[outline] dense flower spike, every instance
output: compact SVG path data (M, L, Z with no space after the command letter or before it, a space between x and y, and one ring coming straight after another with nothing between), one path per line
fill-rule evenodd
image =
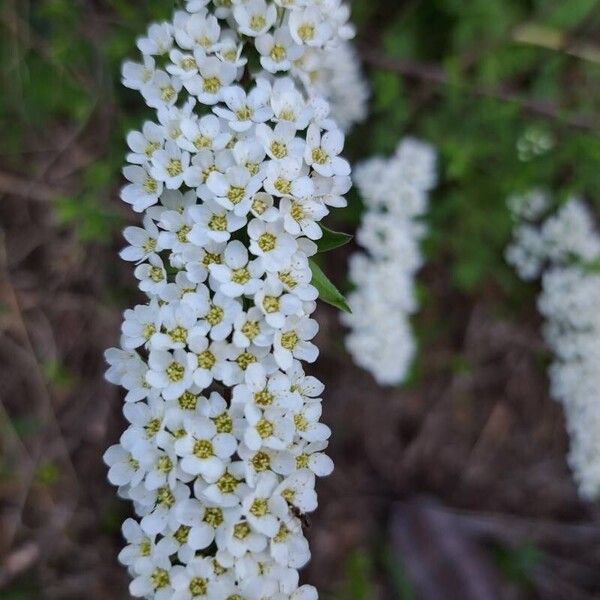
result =
M322 383L304 373L302 362L314 363L319 353L313 341L319 327L311 316L319 293L311 284L309 261L323 232L319 224L332 207L345 206L343 195L351 187L349 164L339 156L345 143L328 103L312 84L303 59L324 55L353 34L346 7L337 0L192 0L167 23L154 24L137 43L144 60L123 65L123 84L140 92L157 117L127 137L130 150L122 199L143 215L143 226L126 228L122 258L135 264L135 275L149 302L125 312L120 349L107 350L108 379L126 389L124 413L129 425L118 443L106 452L110 481L119 487L119 495L132 501L138 519L127 519L122 530L128 543L119 558L132 574L131 595L162 600L315 600L316 589L298 584L298 571L311 558L300 516L316 509L315 479L332 473L333 463L324 453L331 430L320 422Z
M583 202L576 198L570 198L555 214L548 216L540 223L540 219L548 212L550 205L549 197L540 191L534 191L525 196L511 198L510 206L517 220L514 240L507 250L507 258L523 279L530 280L541 276L542 292L538 301L538 306L546 321L544 328L545 338L554 355L554 360L549 370L552 396L563 404L571 442L569 461L582 496L592 499L600 496L600 440L596 434L600 425L600 405L598 394L600 387L600 370L597 365L600 351L600 235L596 229L591 215Z
M425 232L425 227L418 219L427 211L428 193L436 183L436 154L430 146L412 139L406 139L400 143L394 156L389 159L377 158L369 160L356 168L355 180L367 209L357 236L358 242L369 252L353 254L350 264L350 277L356 288L348 299L353 312L342 316L343 321L351 330L346 339L346 345L356 364L369 371L381 385L395 385L404 380L411 365L416 349L409 318L417 309L413 277L422 264L420 241Z

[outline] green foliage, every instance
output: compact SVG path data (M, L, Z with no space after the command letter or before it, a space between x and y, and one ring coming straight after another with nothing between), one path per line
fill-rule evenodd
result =
M344 297L341 293L329 279L315 261L311 259L310 262L310 266L312 274L312 285L319 291L319 298L323 301L345 312L351 313L351 311Z
M494 549L495 562L500 570L508 580L522 587L528 587L530 583L532 572L540 563L543 557L542 553L539 549L532 545L526 545L515 548L503 547L498 547Z
M336 600L370 600L374 595L373 574L374 568L373 559L370 553L358 550L348 556L345 563L345 579L340 592L336 596Z
M431 142L440 152L440 184L433 194L429 216L430 236L425 246L429 262L442 264L458 292L473 296L494 285L509 296L520 285L504 260L504 249L512 234L512 223L505 203L508 195L535 187L548 187L558 196L576 192L600 208L600 185L598 119L599 102L591 91L600 84L598 48L591 33L600 19L592 0L576 0L566 3L555 0L508 0L504 2L445 0L417 3L379 3L379 10L365 8L358 0L353 3L361 17L357 43L366 50L367 70L373 92L370 119L349 138L348 152L356 159L378 153L391 154L402 135L417 135ZM538 154L527 149L540 136L552 140L548 148ZM585 56L565 51L567 45L592 48ZM351 196L350 214L360 213L360 204Z
M353 236L342 232L334 231L321 224L320 226L323 234L322 238L317 241L317 245L319 253L327 252L341 247L349 243L353 238Z

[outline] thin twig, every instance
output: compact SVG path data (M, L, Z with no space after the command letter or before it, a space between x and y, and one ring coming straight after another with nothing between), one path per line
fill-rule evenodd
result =
M559 107L553 104L528 99L509 91L473 86L461 86L469 93L479 97L489 98L505 102L518 104L522 110L529 113L563 122L568 125L575 128L595 132L600 131L598 120L581 114L568 115ZM450 85L459 85L450 80L443 68L436 64L419 62L399 59L387 56L380 49L374 48L361 47L360 51L363 59L367 64L387 71L394 72L409 78L445 86Z

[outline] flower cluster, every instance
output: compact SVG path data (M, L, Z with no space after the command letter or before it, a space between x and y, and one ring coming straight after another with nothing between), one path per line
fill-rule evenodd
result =
M359 165L355 171L355 181L367 208L357 235L358 242L369 252L353 254L350 264L350 277L356 288L349 298L352 314L344 314L342 320L351 330L346 339L346 344L356 363L370 372L381 385L394 385L403 381L412 363L416 347L409 320L417 308L413 277L422 264L420 241L426 231L419 219L427 210L428 194L436 182L436 154L430 146L412 139L406 139L400 143L394 156L389 159L376 158Z
M342 42L336 47L326 50L310 49L298 64L298 74L302 79L310 93L327 98L331 107L331 113L337 124L342 130L347 131L355 124L365 120L367 113L367 104L370 93L369 87L363 77L356 51L350 43Z
M322 383L303 371L302 362L314 363L319 352L313 341L319 327L311 317L318 298L309 263L322 232L319 222L332 208L346 205L343 196L351 186L349 164L340 156L345 138L331 117L328 102L304 89L292 67L308 48L324 49L351 34L347 9L337 0L232 0L190 0L171 22L152 25L138 44L144 62L123 65L124 85L139 91L157 116L128 137L129 152L122 199L143 215L143 226L126 228L122 258L136 264L135 276L149 301L125 312L120 348L107 350L108 380L126 389L124 413L129 425L118 443L105 452L110 481L119 488L119 496L132 500L137 518L127 520L122 528L128 544L119 557L132 574L131 595L162 600L314 600L318 595L313 587L298 585L298 571L311 558L301 516L316 509L315 479L332 472L332 460L324 453L331 430L320 422Z
M555 357L549 371L552 396L563 405L571 441L569 461L582 496L596 499L600 494L600 440L597 434L600 423L600 371L598 367L600 351L600 238L591 215L583 202L572 197L554 214L546 217L542 224L537 223L550 207L550 200L543 192L535 191L523 197L511 199L510 205L518 221L513 242L507 251L507 259L524 279L533 279L541 276L542 292L538 301L539 310L545 318L544 334L547 342Z

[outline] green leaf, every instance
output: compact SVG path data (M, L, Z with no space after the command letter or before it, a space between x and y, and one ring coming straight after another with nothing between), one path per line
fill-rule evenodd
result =
M316 287L319 293L319 298L323 301L347 313L351 313L351 310L345 298L324 273L318 265L312 260L310 260L310 266L312 274L312 279L311 283Z
M343 246L349 243L353 238L353 236L347 233L334 231L321 224L320 224L323 234L322 238L317 241L318 252L321 253L327 252Z

